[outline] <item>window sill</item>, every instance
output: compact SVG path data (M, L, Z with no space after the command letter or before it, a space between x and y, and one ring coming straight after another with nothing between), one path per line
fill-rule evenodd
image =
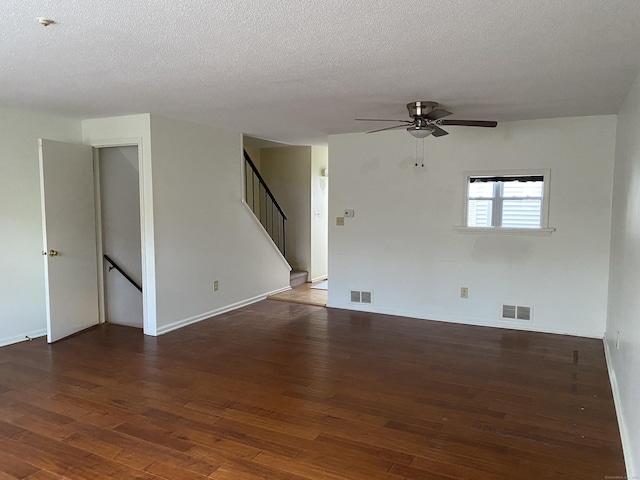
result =
M499 235L512 235L535 236L549 236L557 229L553 228L513 228L491 227L478 227L456 226L454 228L458 233L463 234Z

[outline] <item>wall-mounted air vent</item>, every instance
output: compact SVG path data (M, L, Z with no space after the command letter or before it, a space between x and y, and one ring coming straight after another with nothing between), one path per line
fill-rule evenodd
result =
M515 319L516 317L516 306L512 305L502 305L502 318Z
M351 303L355 303L372 304L372 292L368 291L356 291L352 290L350 293L350 299Z
M526 306L518 306L517 309L516 318L519 320L531 321L531 308Z
M531 321L531 307L527 306L506 305L502 305L502 318L507 319L518 320Z

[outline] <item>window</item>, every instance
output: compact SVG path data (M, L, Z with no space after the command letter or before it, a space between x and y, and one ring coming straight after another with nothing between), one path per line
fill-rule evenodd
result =
M552 231L554 229L548 229L548 193L549 171L538 172L516 173L509 172L472 174L466 175L466 204L465 227L469 229L480 228L513 232L514 229L520 229L525 233L524 229Z

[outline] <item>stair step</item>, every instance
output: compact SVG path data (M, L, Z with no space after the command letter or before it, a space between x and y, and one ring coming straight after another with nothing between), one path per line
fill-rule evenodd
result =
M307 282L308 278L308 271L292 270L290 273L290 285L292 288L303 284Z

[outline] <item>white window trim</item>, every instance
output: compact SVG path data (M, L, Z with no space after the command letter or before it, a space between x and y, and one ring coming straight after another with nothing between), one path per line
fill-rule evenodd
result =
M548 236L556 230L555 228L516 228L494 227L478 227L454 226L454 229L461 234L476 234L499 235L520 235L543 236Z
M474 171L464 172L464 181L463 218L463 225L453 227L458 233L467 234L512 235L551 235L556 229L549 226L550 173L550 169L543 169L529 170L517 169L513 170ZM542 200L541 223L541 228L507 228L499 226L483 227L470 227L466 226L467 222L469 190L470 177L480 177L536 176L543 176L544 180L544 188Z

